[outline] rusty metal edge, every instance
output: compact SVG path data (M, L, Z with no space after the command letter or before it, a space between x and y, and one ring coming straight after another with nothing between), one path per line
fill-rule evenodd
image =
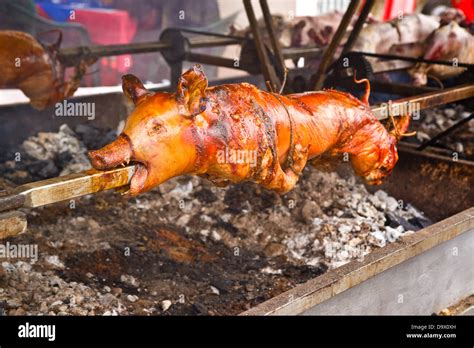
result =
M464 211L432 225L415 233L402 237L400 241L390 244L367 255L362 262L354 261L335 269L295 287L288 291L274 297L240 314L244 316L269 315L296 315L325 301L342 292L363 282L368 279L432 248L456 237L474 227L474 206Z
M421 151L417 149L420 144L402 143L402 142L397 145L399 151L429 158L442 161L454 162L452 158L448 155L453 153L448 150L434 147L427 147L425 151ZM474 161L463 159L459 159L455 161L456 163L471 167L474 167Z

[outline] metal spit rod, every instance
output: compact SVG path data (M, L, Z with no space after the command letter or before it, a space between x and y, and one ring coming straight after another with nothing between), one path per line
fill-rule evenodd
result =
M398 108L399 110L405 108L410 105L415 106L420 110L442 105L457 101L474 97L474 84L470 84L468 85L463 85L459 87L454 87L446 89L440 91L430 92L421 95L399 99L392 102L390 104L386 103L373 107L372 110L378 119L380 120L388 118L388 106L393 110ZM392 115L395 116L403 116L401 115Z
M116 168L110 170L100 171L92 169L87 171L53 178L21 185L14 189L11 194L0 198L0 212L26 207L27 208L33 208L81 196L115 188L123 187L129 183L131 178L135 171L135 166L132 165L124 167Z
M30 183L17 187L11 194L1 197L0 195L0 240L5 238L14 236L25 232L27 228L27 217L25 213L15 209L24 208L32 208L70 199L85 195L115 188L123 187L129 183L136 167L132 165L131 166L123 167L104 171L90 170L83 172Z
M371 57L379 58L383 60L398 60L410 62L415 63L424 63L431 64L444 65L453 67L466 68L474 68L474 64L465 63L461 62L456 62L456 66L454 61L436 60L432 60L421 58L409 57L397 55L385 54L374 53L368 52L354 52L361 55Z
M77 65L78 61L82 59L106 57L124 54L135 54L155 52L160 52L168 49L172 49L173 45L168 42L156 41L154 42L147 42L123 44L92 46L85 46L65 48L61 49L58 54L58 59L66 66L72 66ZM224 35L212 34L216 37L200 37L188 38L189 48L195 48L210 47L232 45L238 44L244 39L231 36L222 37ZM192 31L183 29L182 31L195 33Z

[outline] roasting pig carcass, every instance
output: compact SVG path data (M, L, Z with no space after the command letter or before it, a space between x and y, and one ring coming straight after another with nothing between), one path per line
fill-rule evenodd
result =
M145 192L171 178L185 174L201 175L220 185L245 181L252 181L280 193L285 193L293 188L307 162L317 165L327 159L341 156L351 160L355 172L371 184L379 184L392 170L398 158L396 145L399 137L408 128L409 116L397 117L393 130L387 131L372 113L368 103L369 85L361 101L346 93L330 90L289 95L285 96L260 90L248 83L232 84L208 87L208 80L198 65L181 75L176 93L152 92L146 90L138 78L132 75L123 76L123 89L125 94L137 106L128 118L123 131L115 141L98 150L88 152L95 169L107 169L131 162L136 163L136 170L131 180L129 194L136 195Z
M361 31L353 46L353 51L358 51L384 54L389 53L392 46L397 45L422 42L434 31L440 27L440 25L445 25L453 22L460 23L465 21L465 17L461 10L451 8L447 8L437 16L433 16L417 13L403 16L384 22L373 22L366 25Z
M408 72L416 86L426 85L429 76L442 80L456 76L465 71L465 68L454 67L456 63L463 63L474 64L474 36L455 22L451 23L443 26L433 32L425 41L406 45L397 45L390 50L393 53L410 57L421 57L425 59L432 60L450 61L453 62L453 66L423 63L419 63L408 70Z
M333 11L316 16L298 16L291 19L286 19L281 15L272 15L272 21L276 37L283 47L296 47L317 46L322 47L327 46L332 39L343 17L343 13L339 11ZM252 34L250 27L239 30L235 26L231 26L229 34L242 37L250 37ZM265 42L270 46L270 41L266 28L266 24L263 18L258 20L258 26ZM351 25L357 20L357 16L353 16Z
M81 78L85 72L89 63L85 62L76 67L74 76L67 82L64 77L65 69L57 60L56 55L61 39L61 34L56 44L49 46L42 45L33 37L26 33L18 31L0 31L0 88L19 88L30 100L31 105L37 109L43 109L73 95L79 86Z
M353 46L352 50L358 52L363 52L383 54L387 54L393 45L407 44L415 42L419 42L424 40L435 30L439 27L439 18L437 17L420 14L404 15L401 19L396 18L390 21L374 23L366 25L361 31ZM369 61L374 62L378 60L375 58L368 58Z

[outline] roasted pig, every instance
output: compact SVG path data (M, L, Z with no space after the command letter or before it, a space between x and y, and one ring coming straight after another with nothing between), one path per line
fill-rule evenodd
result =
M436 64L419 63L407 71L412 78L414 85L426 85L429 76L439 80L443 80L454 77L464 72L466 68L457 67L456 63L461 63L474 64L474 36L464 28L460 26L454 21L449 24L443 26L436 30L424 41L408 45L399 45L392 48L392 53L398 54L411 57L421 57L425 59L447 61L452 62L452 66Z
M57 53L61 40L61 35L56 43L49 46L43 45L30 35L26 33L18 31L0 31L0 88L19 88L30 100L31 105L37 109L43 109L73 95L79 86L81 78L86 71L88 65L92 63L84 61L76 67L74 75L69 81L65 81L65 68L60 64L56 58Z
M388 131L374 116L368 104L369 84L362 101L349 94L333 90L294 94L285 96L260 90L249 83L233 84L208 87L208 81L198 65L181 75L176 93L152 92L146 90L138 78L132 75L123 76L123 89L126 96L137 106L126 121L125 128L115 141L98 150L89 153L92 164L96 169L107 169L131 162L135 163L137 168L130 185L130 195L137 195L150 189L173 177L185 174L201 175L220 185L245 181L252 181L280 193L285 193L294 187L303 169L308 161L315 165L321 164L332 158L341 157L351 161L354 171L371 184L379 184L392 170L398 158L396 145L399 137L407 130L410 116L397 117L392 130Z

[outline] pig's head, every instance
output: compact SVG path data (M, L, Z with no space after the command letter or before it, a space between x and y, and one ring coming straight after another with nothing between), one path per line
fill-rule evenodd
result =
M128 117L123 131L115 141L98 150L88 152L94 169L107 169L130 163L136 164L136 170L130 182L130 195L134 196L150 189L175 176L195 172L198 158L202 147L199 136L200 132L198 128L203 120L196 116L204 111L206 107L205 91L208 84L207 79L198 65L181 75L175 94L160 92L154 93L147 90L138 78L132 75L123 76L123 92L135 105L135 109Z
M410 121L410 115L398 117L393 118L393 128L388 131L380 124L368 124L366 128L361 130L361 134L354 138L351 147L354 153L351 157L352 164L356 174L364 178L367 183L371 185L380 185L384 179L391 174L398 160L397 144L399 140L405 133L408 128Z
M417 64L409 69L408 68L408 73L410 76L412 80L413 85L416 86L424 86L427 84L428 80L428 73L430 69L430 65L429 65L425 63L417 63Z
M427 39L427 45L424 57L425 59L436 60L448 60L454 58L459 58L459 53L465 41L469 37L469 33L455 22L449 24L441 27L433 32Z
M450 22L452 23L443 26L431 33L424 45L424 59L448 61L455 59L461 60L460 53L469 38L470 34L465 29L461 27L455 22ZM413 84L417 86L426 85L429 76L437 66L435 65L424 63L419 63L408 70L408 72L412 79Z
M464 12L460 9L441 6L440 7L440 14L439 12L440 25L444 25L448 24L452 22L455 22L459 24L465 21L466 18ZM432 13L432 15L437 15L437 13Z

